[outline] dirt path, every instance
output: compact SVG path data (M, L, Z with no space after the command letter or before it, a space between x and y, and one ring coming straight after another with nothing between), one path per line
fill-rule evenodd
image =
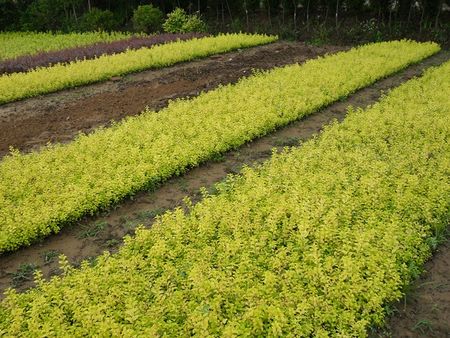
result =
M229 152L215 161L206 163L190 171L183 176L171 179L154 191L140 193L132 199L120 204L116 208L96 217L90 217L64 229L61 233L48 237L40 243L7 255L0 256L0 292L13 285L20 291L33 286L32 272L35 267L42 270L45 278L58 273L57 254L64 253L74 265L78 265L84 259L93 259L105 250L116 251L122 242L123 235L132 234L139 223L150 227L156 216L168 209L182 205L182 198L187 195L194 201L200 200L199 189L204 186L213 192L213 184L224 179L228 173L238 173L243 164L253 165L270 158L272 148L279 148L296 144L311 137L334 119L343 120L348 106L365 107L377 101L382 93L420 74L428 67L438 65L450 58L450 52L443 52L388 78L383 80L350 96L347 100L336 103L321 111L244 146L235 151ZM378 333L377 336L410 337L450 337L448 327L450 312L449 306L450 292L449 282L450 268L450 245L446 244L427 265L428 274L417 282L417 290L407 297L407 301L392 319L386 333ZM282 43L269 48L293 48L288 44ZM197 81L201 81L202 76L198 76ZM231 79L227 74L224 79ZM118 84L112 83L105 86Z
M450 240L447 240L437 251L430 260L425 264L425 272L411 287L404 299L393 307L394 314L386 324L386 327L378 332L374 337L382 337L409 338L416 337L425 338L429 337L442 338L450 338Z
M146 106L156 110L166 106L168 101L176 98L196 95L200 92L210 90L221 84L234 83L240 78L251 74L253 69L266 69L307 60L326 53L332 53L346 48L330 46L319 47L309 46L302 43L278 42L273 44L210 57L205 59L180 64L164 69L146 71L110 81L29 99L0 106L0 157L8 153L10 145L25 152L37 148L50 142L66 142L71 140L80 132L87 133L100 126L107 125L113 120L117 121L127 116L139 114Z

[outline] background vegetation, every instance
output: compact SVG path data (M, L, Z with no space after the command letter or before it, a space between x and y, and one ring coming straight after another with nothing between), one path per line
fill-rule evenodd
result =
M351 42L355 43L405 37L420 40L432 39L442 44L448 44L450 39L450 0L189 0L145 0L0 0L0 30L71 31L83 31L95 29L114 30L162 30L159 14L152 12L157 19L156 26L151 22L143 28L140 23L145 21L145 17L137 24L135 12L139 5L151 5L161 11L164 16L178 8L182 8L189 14L200 14L201 18L206 21L210 32L223 31L240 31L274 33L286 38L298 38L318 43L325 43L332 40L336 42Z

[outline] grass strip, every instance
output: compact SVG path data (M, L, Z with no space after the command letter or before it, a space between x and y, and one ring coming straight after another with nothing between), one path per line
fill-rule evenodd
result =
M7 74L0 76L0 104L74 87L107 80L115 76L119 76L148 69L166 67L181 62L243 48L274 42L277 38L273 36L245 34L226 34L212 37L208 37L186 41L178 41L152 47L135 50L128 50L122 53L111 55L104 55L92 60L73 61L68 64L60 64L49 67L39 68L26 73L19 73Z
M448 122L450 111L450 62L428 72L424 77L409 81L365 111L351 111L343 123L331 125L318 137L297 148L288 149L256 169L244 169L243 174L218 185L218 195L206 196L187 213L180 209L164 214L151 229L140 229L135 238L128 238L118 254L100 256L92 267L86 261L79 270L71 268L63 256L61 260L64 275L45 282L36 274L38 288L21 295L10 289L0 308L0 333L12 336L147 336L220 336L365 337L370 327L381 324L385 315L385 305L401 298L404 287L417 277L434 244L448 224L450 205L450 126Z
M383 77L393 73L438 51L437 44L403 41L373 44L310 61L302 65L295 65L257 74L234 85L229 85L201 95L195 99L175 101L158 113L148 111L137 117L129 118L108 129L102 129L89 135L80 136L70 144L52 146L38 153L23 155L16 153L3 159L0 165L0 252L16 249L21 246L30 244L36 239L59 231L62 225L107 207L142 189L149 189L166 179L221 153L234 148L272 131L278 127L309 114Z

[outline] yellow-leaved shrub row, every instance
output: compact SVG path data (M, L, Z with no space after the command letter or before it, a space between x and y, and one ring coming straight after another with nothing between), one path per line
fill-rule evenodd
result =
M179 62L185 61L238 49L265 44L275 41L278 37L254 34L225 34L212 37L173 42L148 48L143 48L112 55L104 55L92 60L86 60L74 61L68 64L60 64L49 67L40 68L24 73L6 74L0 77L0 104L25 98L52 92L59 90L101 81L109 79L114 76L118 76L151 68L157 68L169 66Z
M169 177L180 173L218 154L233 148L308 114L414 62L418 61L438 51L437 44L402 41L373 44L310 61L302 65L294 65L255 75L236 84L222 87L191 100L180 100L170 103L168 107L157 113L148 111L139 116L130 118L110 128L101 130L87 136L81 136L70 144L52 146L38 153L23 155L18 154L4 158L0 165L0 253L30 244L33 240L59 231L61 225L108 206L141 189L149 188Z
M403 287L415 277L430 253L430 246L447 226L450 207L450 123L450 62L394 90L379 103L364 111L352 111L343 123L329 126L318 138L274 156L260 168L243 170L243 174L218 185L218 195L206 196L186 214L180 209L164 214L151 229L140 229L135 238L128 238L118 254L105 254L92 267L86 261L79 270L71 268L62 257L64 276L45 282L37 275L38 288L21 295L10 289L0 308L0 332L8 336L53 337L76 336L122 337L243 336L266 337L365 337L368 328L381 323L385 314L384 304L400 299Z

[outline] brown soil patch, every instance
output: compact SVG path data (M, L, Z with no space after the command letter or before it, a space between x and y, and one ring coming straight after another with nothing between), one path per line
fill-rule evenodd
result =
M381 330L376 336L381 337L410 338L424 338L428 337L445 338L450 337L450 239L445 244L441 245L430 261L425 264L425 273L411 286L403 300L393 307L394 314L387 323L385 328Z
M288 64L299 63L314 57L344 49L343 47L327 46L319 47L309 46L302 43L278 42L273 44L215 56L159 70L151 70L123 77L119 77L107 82L86 86L0 106L0 157L8 153L11 146L22 151L37 149L49 142L53 143L70 141L80 132L87 133L100 126L108 125L112 120L118 121L127 116L139 114L147 106L152 109L157 110L167 105L168 101L180 97L193 96L216 87L220 84L234 83L240 78L251 74L254 69L267 69Z
M184 175L170 179L154 191L142 192L133 198L122 203L114 209L94 217L89 217L71 226L66 227L58 234L51 236L32 246L12 253L0 256L0 292L14 284L19 292L33 286L30 273L32 265L42 270L45 278L59 273L56 255L62 253L75 265L86 259L94 259L105 250L116 252L126 234L133 234L137 224L151 226L156 216L168 209L183 205L182 199L188 195L194 202L200 199L199 188L208 186L210 192L214 192L213 184L222 180L230 173L238 173L243 164L254 165L268 159L271 155L272 149L295 145L319 132L325 125L336 119L340 121L344 119L348 106L365 107L377 101L382 93L421 73L428 67L438 65L450 58L450 52L442 52L419 64L414 65L399 73L381 81L352 95L348 99L334 104L317 113L291 124L269 135L247 144L216 159L191 170ZM392 319L386 332L377 334L377 336L410 337L449 337L450 308L449 304L450 294L449 278L450 274L450 244L442 246L440 250L426 266L427 273L416 285L416 291L407 295L406 301ZM69 107L76 104L80 108L85 101L100 95L109 95L113 99L112 90L90 96L86 93L78 97L84 98L81 103L76 103L73 95L76 90L60 94L59 100ZM280 43L270 46L261 47L263 55L273 48L272 53L285 49L296 48L300 51L310 47L287 43ZM236 78L226 72L211 75L211 81L220 76L222 82L227 81L231 82ZM50 105L52 96L18 103L24 109L31 102L43 101ZM192 69L189 64L176 66L187 69L184 78L187 87L191 83L188 78ZM148 83L140 84L138 78L146 74L138 74L133 77L137 82L131 87L152 86ZM225 56L219 56L214 58L221 61L221 65L213 66L227 68L223 64ZM271 65L281 65L285 58L283 55ZM168 74L166 78L160 77L157 83L172 81ZM167 98L154 100L155 104L165 104ZM117 83L106 83L98 86L115 87ZM203 75L199 75L194 82L202 83ZM106 123L112 116L105 113L108 117L100 123ZM242 53L228 54L238 57L244 57ZM196 63L214 63L214 59ZM136 105L136 114L142 108ZM304 60L304 54L296 57ZM74 136L69 133L66 140ZM253 50L254 55L259 55L257 51ZM60 137L64 133L55 133ZM270 68L268 62L265 67Z

